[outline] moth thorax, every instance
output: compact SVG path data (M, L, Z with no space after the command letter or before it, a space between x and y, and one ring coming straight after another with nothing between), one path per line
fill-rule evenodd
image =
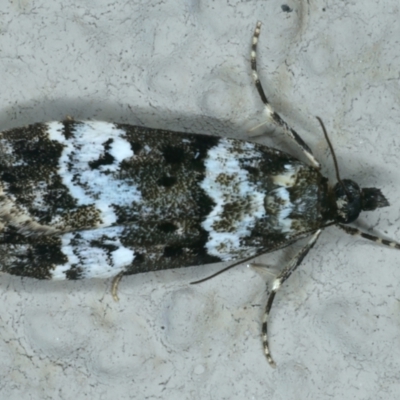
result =
M337 210L336 217L336 221L342 223L350 223L357 219L361 211L371 211L381 207L389 206L389 203L378 188L364 188L360 189L358 184L351 180L345 179L335 184L334 189L333 189L336 201Z

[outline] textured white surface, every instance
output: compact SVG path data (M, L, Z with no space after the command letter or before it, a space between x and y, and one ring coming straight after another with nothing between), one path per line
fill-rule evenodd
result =
M314 116L322 116L337 152L343 176L357 181L362 187L379 186L393 206L362 216L360 226L371 227L391 238L400 239L399 196L400 169L398 128L400 123L399 56L399 12L398 1L350 2L299 1L286 4L294 11L283 13L280 1L212 2L159 2L150 0L135 2L22 0L3 3L0 18L0 35L2 90L0 101L0 127L4 129L40 121L59 120L69 115L77 119L96 119L244 138L248 129L263 121L265 115L251 80L249 61L251 35L257 19L263 21L258 54L261 81L273 105L301 134L324 165L326 175L334 179L331 157ZM379 247L330 227L278 295L270 319L271 348L278 367L273 371L265 361L261 346L260 328L265 296L265 276L241 266L197 287L188 284L219 269L215 266L126 277L120 284L119 303L112 302L108 281L95 280L79 282L42 282L3 275L0 282L1 309L0 338L0 398L15 399L58 399L115 398L210 399L397 398L400 392L400 272L398 251ZM256 139L305 158L278 131ZM279 266L294 253L293 248L256 260Z

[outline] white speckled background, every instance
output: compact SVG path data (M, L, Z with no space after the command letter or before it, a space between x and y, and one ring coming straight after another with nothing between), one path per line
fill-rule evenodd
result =
M322 116L336 149L343 176L356 180L365 187L380 186L393 206L363 216L359 225L400 241L400 162L399 155L400 97L400 14L397 0L363 2L291 1L160 1L54 0L2 0L0 10L0 128L5 129L39 121L58 120L70 115L77 119L99 119L247 139L246 131L264 120L263 108L251 80L249 57L252 32L257 20L264 22L259 45L259 70L264 87L276 109L296 128L324 164L324 173L334 180L332 160L314 115ZM392 399L400 395L400 253L347 235L331 227L277 296L270 323L272 351L278 365L275 371L269 367L261 350L260 327L265 298L265 281L272 276L241 266L203 284L192 287L189 282L209 275L220 267L215 265L127 277L120 283L120 303L113 302L107 281L64 282L42 282L3 275L0 281L0 398L5 399L266 399ZM278 130L253 140L299 154ZM294 248L259 259L279 266L293 254ZM293 11L281 10L286 3Z

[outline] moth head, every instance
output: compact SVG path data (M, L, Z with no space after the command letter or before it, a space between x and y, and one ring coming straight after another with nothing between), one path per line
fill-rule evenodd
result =
M353 180L345 179L335 184L334 191L337 209L336 221L342 223L350 223L357 219L361 211L371 211L381 207L389 206L389 203L378 188L364 188L360 189L358 185Z

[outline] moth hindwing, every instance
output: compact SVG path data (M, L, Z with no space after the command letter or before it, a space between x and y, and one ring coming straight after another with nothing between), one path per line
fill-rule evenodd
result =
M0 198L1 271L11 274L42 279L114 278L113 291L115 299L119 279L125 275L225 261L237 261L233 265L286 246L304 237L310 237L308 243L283 269L274 282L267 302L262 329L265 354L270 364L275 365L269 350L267 335L267 320L276 292L298 266L315 243L324 227L335 225L352 234L398 248L399 244L377 238L344 225L355 220L361 212L387 206L388 202L377 188L360 189L354 181L338 178L338 183L332 187L320 172L320 164L302 138L273 110L266 97L257 74L256 50L261 24L258 23L253 36L251 55L251 66L255 84L269 119L280 127L287 136L300 146L310 163L306 164L286 153L259 144L207 135L174 132L121 124L91 121L79 122L71 120L36 124L0 133L0 161L2 194Z

